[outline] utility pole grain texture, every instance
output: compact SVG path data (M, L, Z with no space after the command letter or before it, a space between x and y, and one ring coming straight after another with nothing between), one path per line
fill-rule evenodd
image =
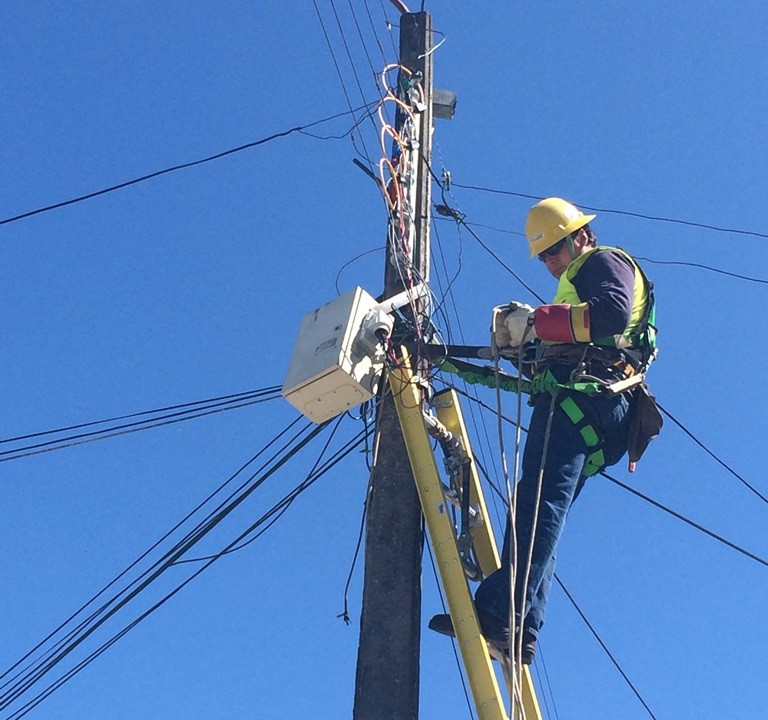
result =
M419 669L421 614L421 564L423 537L421 508L394 404L389 395L378 408L379 442L368 499L365 550L365 571L353 717L357 720L417 720L419 711ZM429 274L430 175L428 165L431 155L432 113L432 47L431 16L427 13L406 13L400 17L400 64L415 74L421 72L424 110L415 114L419 143L415 182L410 194L415 228L411 260L418 277L426 282ZM392 242L387 243L384 299L405 289L394 263ZM397 130L401 129L405 114L398 111Z

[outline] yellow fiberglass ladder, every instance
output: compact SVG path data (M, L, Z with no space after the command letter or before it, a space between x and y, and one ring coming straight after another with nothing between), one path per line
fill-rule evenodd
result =
M481 633L467 577L465 552L463 560L456 528L448 507L451 499L441 480L430 440L430 434L447 433L450 438L459 439L469 467L470 502L474 515L470 528L479 573L485 578L501 566L498 553L459 404L457 394L451 389L438 393L433 400L437 417L430 417L424 410L421 385L405 357L401 366L387 372L435 558L463 662L480 720L503 720L509 717L492 664L488 646ZM528 666L524 666L519 678L519 694L512 691L515 682L507 663L502 662L510 698L519 697L518 702L512 701L512 717L521 720L541 720L541 714ZM430 424L435 432L427 432Z
M435 416L427 411L421 379L413 373L405 350L402 359L387 372L428 531L479 720L503 720L508 717L486 643L481 633L467 578L482 579L499 568L499 558L457 398L453 391L441 392L434 398ZM306 417L319 425L376 396L388 357L382 338L388 337L394 325L393 311L427 291L421 285L380 303L359 286L303 317L282 391L284 397ZM509 662L501 658L514 720L542 720L527 665L521 672L510 673ZM459 487L443 488L430 441L430 434L438 438L449 459L461 465ZM462 502L461 527L458 538L449 506L449 502ZM452 482L456 480L456 466L448 467Z

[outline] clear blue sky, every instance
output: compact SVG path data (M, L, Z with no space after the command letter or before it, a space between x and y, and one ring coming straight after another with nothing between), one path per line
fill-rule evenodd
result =
M294 134L237 154L0 227L2 320L0 439L282 383L301 315L358 284L377 295L382 288L383 252L372 252L338 272L352 257L384 245L385 209L376 187L351 161L358 155L349 138L325 140ZM425 2L446 42L435 52L436 85L459 93L457 116L436 124L434 166L450 170L455 182L539 196L562 195L579 204L765 233L766 4L762 3L664 2L459 3L436 0ZM316 13L310 2L7 2L0 7L0 220L210 155L349 109ZM355 454L303 494L263 538L221 560L28 714L31 719L351 717L362 575L359 565L349 596L352 627L338 620L368 479L362 456ZM287 402L277 401L0 464L2 570L0 672L12 665L139 556L296 416ZM768 570L602 479L593 479L573 509L559 555L559 574L658 718L753 718L765 714ZM657 288L661 353L649 383L663 406L765 495L764 380L766 286L694 267L644 263ZM761 557L768 557L767 507L669 422L632 477L619 465L614 475ZM542 645L557 709L548 718L648 718L559 589L554 589ZM602 212L593 225L600 240L654 261L697 263L766 280L766 239ZM533 298L466 233L442 219L433 238L443 289L448 271L465 340L483 344L492 305ZM387 1L334 2L364 94L360 93L330 2L317 0L353 106L378 97L372 69L395 60L384 16L396 24L398 12ZM554 284L539 263L528 261L521 233L530 200L455 188L451 200L473 222L482 238L542 296L551 296ZM440 609L430 565L424 562L422 718L469 718L449 642L426 631L426 618ZM256 493L192 554L215 553L304 478L321 449L317 443ZM6 719L190 574L192 566L178 566L153 585L0 715ZM376 129L367 119L354 137L360 152L378 159ZM345 116L312 131L341 136L353 123ZM339 443L361 427L351 419L338 429Z

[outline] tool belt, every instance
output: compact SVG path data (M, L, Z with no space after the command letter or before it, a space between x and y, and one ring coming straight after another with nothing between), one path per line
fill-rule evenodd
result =
M545 345L537 364L537 371L542 370L552 365L561 365L573 368L571 381L575 380L577 374L598 378L610 382L622 381L634 377L639 371L639 358L634 357L632 351L622 350L616 348L585 344L558 344L554 345Z
M629 351L604 346L569 344L545 345L536 369L541 381L570 371L570 386L578 391L579 382L596 381L601 392L616 394L628 392L630 401L630 440L629 445L631 468L642 454L651 438L658 434L660 427L654 415L655 405L644 384L639 362ZM587 478L605 469L606 459L603 450L604 439L600 431L578 399L578 394L567 393L562 397L554 386L548 390L557 397L558 404L580 433L588 449L588 453L582 473Z

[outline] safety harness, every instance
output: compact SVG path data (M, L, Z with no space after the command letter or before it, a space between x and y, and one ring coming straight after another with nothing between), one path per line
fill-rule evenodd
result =
M512 376L490 366L478 366L452 357L442 362L441 369L456 374L470 384L478 384L513 392L521 391L531 395L531 399L545 392L555 398L558 405L580 433L589 451L582 474L587 477L597 474L606 467L606 461L603 449L604 438L574 395L616 395L634 391L633 414L630 436L629 458L632 465L638 460L650 440L658 434L662 421L653 399L644 383L645 373L657 354L655 316L655 301L652 284L639 266L633 262L642 276L646 291L643 313L625 348L618 348L603 344L550 345L537 349L532 358L522 358L522 363L536 369L531 380ZM568 382L560 382L549 367L559 361L575 365ZM609 380L589 372L591 364L600 363L603 375L608 374Z

